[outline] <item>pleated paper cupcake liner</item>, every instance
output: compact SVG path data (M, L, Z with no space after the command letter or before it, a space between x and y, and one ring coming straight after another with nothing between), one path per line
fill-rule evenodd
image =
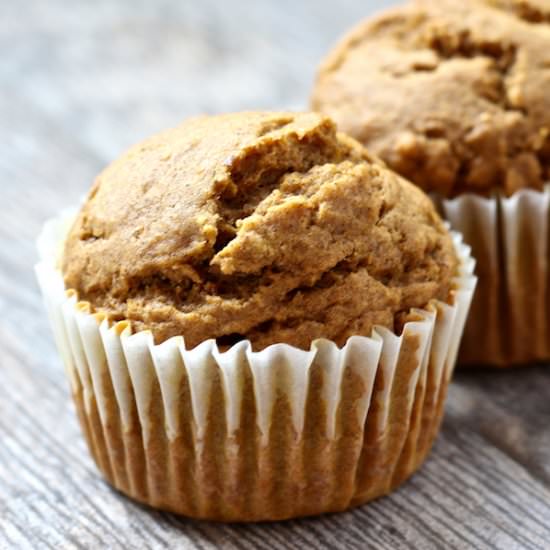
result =
M500 196L485 198L468 193L451 200L438 201L444 216L450 221L452 228L462 233L465 241L470 245L477 263L476 270L479 281L466 327L459 357L459 364L505 367L550 359L550 245L548 236L550 209L550 185L546 185L543 191L522 190L508 198Z
M48 223L39 241L41 260L36 269L59 349L66 367L83 432L99 469L112 485L129 496L151 506L194 517L228 521L275 520L342 510L390 492L417 469L428 453L442 418L444 400L475 285L474 262L458 234L452 236L462 264L448 304L434 301L424 310L414 310L399 336L384 328L374 330L371 337L353 336L341 349L329 340L316 340L307 351L284 344L274 344L261 351L253 351L249 341L241 341L222 353L212 339L187 350L183 337L176 337L156 346L149 330L133 334L127 321L111 325L85 302L79 302L75 292L65 290L60 272L56 268L57 252L65 234L66 219Z

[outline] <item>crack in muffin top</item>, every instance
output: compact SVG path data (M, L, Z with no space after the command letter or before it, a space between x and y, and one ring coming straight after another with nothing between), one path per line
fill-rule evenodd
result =
M307 350L314 339L324 337L343 345L350 335L369 335L376 324L399 331L411 308L426 306L432 299L448 300L458 265L451 238L428 198L421 191L392 172L354 140L337 132L335 125L327 116L311 113L240 113L197 117L136 145L99 175L66 240L62 262L66 287L77 290L78 296L113 320L129 319L135 330L151 330L157 343L181 334L190 348L212 337L223 347L248 338L256 350L282 341Z
M436 191L445 196L453 196L466 191L487 195L498 189L508 195L523 188L541 189L550 175L550 4L543 0L418 0L365 20L342 41L321 66L312 96L312 107L333 117L342 130L355 137L394 169L427 191Z

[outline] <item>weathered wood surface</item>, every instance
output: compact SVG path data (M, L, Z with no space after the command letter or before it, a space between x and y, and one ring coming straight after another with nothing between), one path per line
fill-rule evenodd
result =
M381 3L313 1L259 1L219 2L137 1L1 0L0 5L0 344L0 549L51 548L371 548L375 549L502 548L550 548L550 368L545 366L507 372L460 372L451 387L443 431L425 468L395 494L351 512L321 518L252 526L227 526L187 520L145 509L112 491L99 476L85 448L33 276L34 240L44 220L80 199L98 170L127 146L154 131L173 124L191 113L263 108L303 108L317 60L344 29Z

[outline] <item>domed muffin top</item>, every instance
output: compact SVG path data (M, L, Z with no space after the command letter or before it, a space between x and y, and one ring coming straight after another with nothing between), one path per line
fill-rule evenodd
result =
M419 0L366 20L353 30L329 56L321 67L312 97L312 107L333 117L341 129L358 139L394 169L428 191L435 190L448 197L467 191L486 194L498 189L509 195L524 187L540 189L550 175L550 5L539 0Z
M375 323L395 330L412 307L424 307L433 299L447 300L458 265L451 238L425 194L384 167L352 139L337 133L334 123L322 115L306 113L242 113L198 117L138 144L99 175L66 240L62 265L66 285L113 320L128 319L136 330L150 329L158 343L174 335L183 335L189 348L211 337L224 347L246 337L256 350L281 341L307 349L314 338L327 337L342 345L350 335L369 335Z

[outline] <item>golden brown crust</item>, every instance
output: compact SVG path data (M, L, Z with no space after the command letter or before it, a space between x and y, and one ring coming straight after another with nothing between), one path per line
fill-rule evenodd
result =
M550 2L547 0L486 0L486 3L507 11L512 13L521 19L527 22L536 24L545 23L550 23Z
M337 133L334 124L324 116L313 114L242 113L215 117L198 117L132 148L99 176L66 241L63 264L66 285L113 319L128 318L137 330L152 329L157 343L180 333L191 348L207 338L216 338L222 346L247 337L257 350L280 341L307 348L315 338L326 337L342 345L350 335L369 335L375 323L397 330L408 309L427 305L433 298L447 300L457 261L449 235L425 194L389 171L354 141Z
M509 195L524 187L539 189L550 176L550 63L550 9L547 2L508 0L418 0L363 22L331 53L321 67L312 97L312 107L333 117L342 129L358 139L396 170L426 190L450 196L466 191L487 194L498 188Z

